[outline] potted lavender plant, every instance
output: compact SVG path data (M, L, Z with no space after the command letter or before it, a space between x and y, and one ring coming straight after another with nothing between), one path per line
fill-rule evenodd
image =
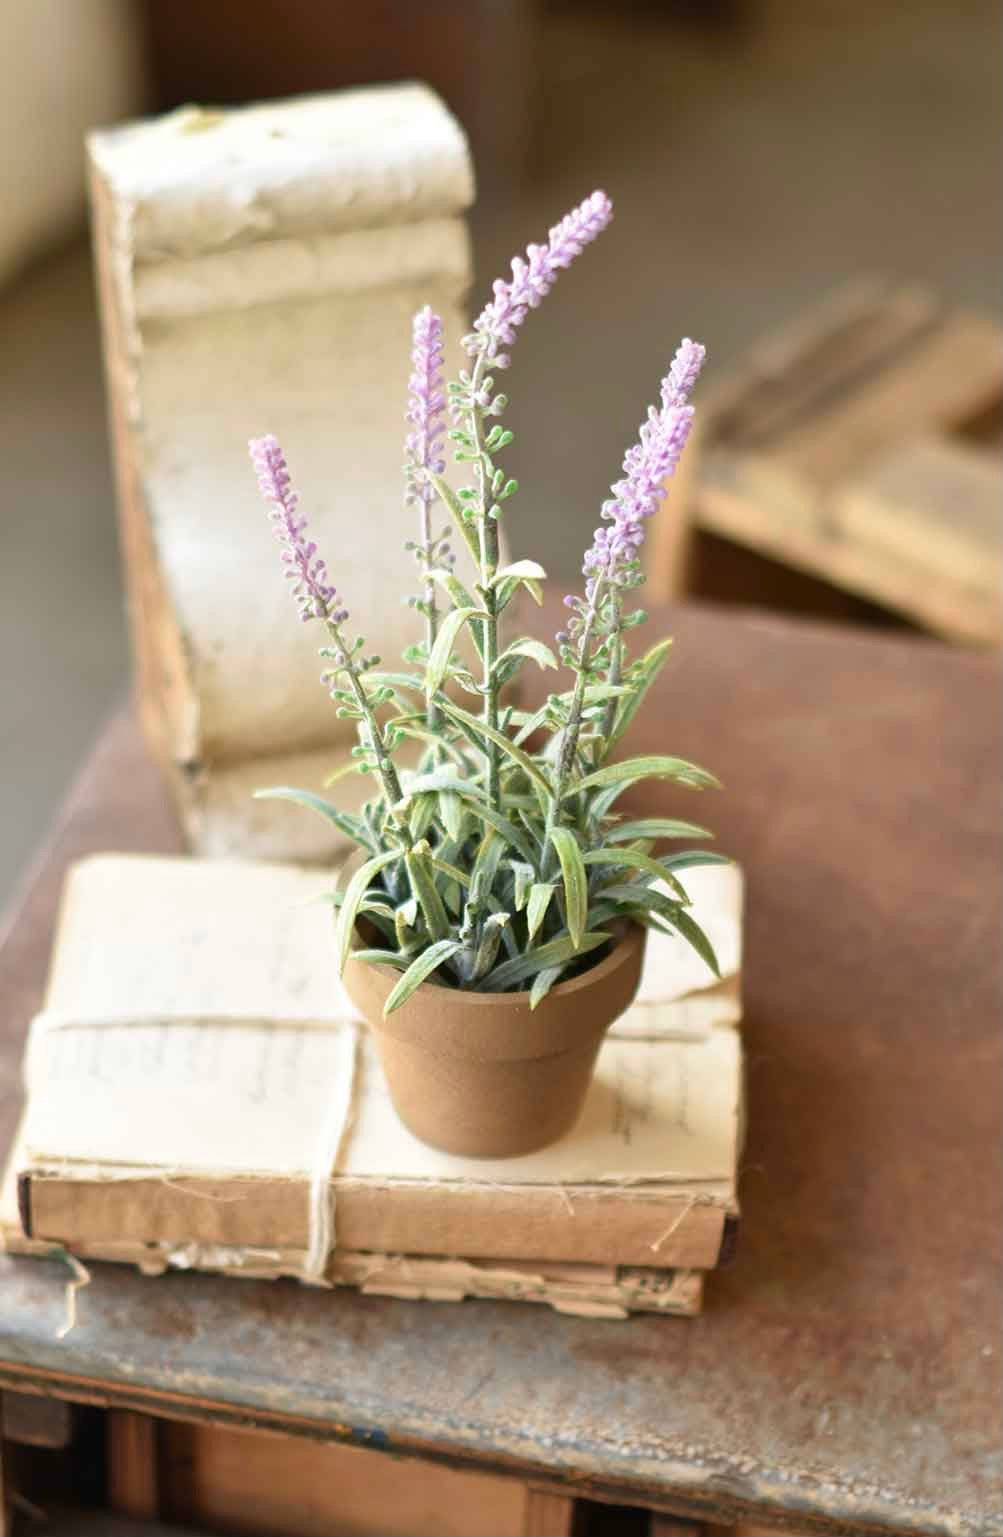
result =
M521 588L541 602L542 568L529 559L501 566L497 523L517 486L495 462L513 436L501 423L507 400L494 384L519 329L557 277L612 218L610 201L597 190L518 259L462 342L470 365L444 386L441 322L427 307L415 317L406 445L406 499L418 512L419 536L411 546L418 566L424 637L405 653L406 670L386 670L349 628L349 616L307 531L280 447L272 436L251 441L252 458L302 619L319 623L326 633L324 680L340 713L357 723L356 766L375 781L376 795L356 816L309 792L282 787L260 793L297 801L331 820L360 851L337 902L336 947L349 992L372 1027L391 1094L402 1120L422 1139L462 1155L506 1157L543 1146L567 1130L579 1113L604 1033L637 991L646 928L677 934L717 970L713 949L691 914L680 872L723 856L701 851L654 856L659 840L710 837L697 825L665 818L630 819L615 808L622 791L648 777L700 789L717 783L708 772L678 757L616 758L616 750L669 650L667 639L632 660L627 636L646 616L631 607L645 528L683 451L694 413L689 400L705 351L688 339L681 344L606 504L584 563L584 592L565 599L569 616L553 650L536 638L501 642L498 621ZM570 685L530 713L505 700L506 687L526 663L570 674ZM462 580L449 545L450 528L432 523L440 505L469 554L474 574ZM466 483L456 490L444 478L447 410L455 459ZM417 770L399 767L399 750L409 737L422 745ZM457 654L462 632L472 637L471 665Z

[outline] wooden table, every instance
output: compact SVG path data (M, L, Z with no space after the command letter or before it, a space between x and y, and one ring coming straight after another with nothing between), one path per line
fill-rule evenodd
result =
M633 740L638 752L670 748L716 769L728 788L705 812L749 872L747 1023L749 1122L739 1253L734 1267L711 1278L703 1317L593 1322L503 1303L435 1306L183 1273L152 1281L120 1267L96 1266L72 1332L61 1340L66 1269L58 1262L0 1258L0 1384L185 1421L259 1427L387 1450L706 1519L769 1518L805 1531L993 1535L1003 1531L1000 1471L999 675L995 660L912 638L889 639L770 618L686 609L655 614L650 633L675 632L677 655ZM0 957L0 1137L10 1138L18 1105L18 1061L26 1026L41 994L59 882L68 861L92 849L174 850L179 836L129 714L120 715L102 736L17 904ZM683 792L658 787L644 802L652 810L693 806Z

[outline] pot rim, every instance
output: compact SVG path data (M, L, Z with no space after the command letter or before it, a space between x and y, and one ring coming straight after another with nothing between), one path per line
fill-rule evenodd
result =
M601 961L564 982L557 983L549 990L546 1000L563 999L594 984L622 964L625 950L643 943L647 932L645 927L633 920L620 919L610 925L611 948ZM433 975L420 984L415 994L434 988L450 999L462 999L465 1007L528 1007L531 989L493 992L455 987L444 987L435 981ZM396 983L401 974L395 967L374 962L365 962L367 967ZM355 950L362 947L358 942L358 929L354 927L349 959L353 958Z

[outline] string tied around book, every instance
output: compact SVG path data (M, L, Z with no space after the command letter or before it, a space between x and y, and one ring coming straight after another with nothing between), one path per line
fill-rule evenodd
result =
M202 1013L105 1015L100 1017L83 1017L50 1010L39 1013L32 1022L24 1062L24 1080L29 1096L36 1081L44 1077L41 1062L43 1042L51 1036L72 1031L90 1032L114 1029L145 1029L173 1026L221 1028L305 1028L338 1031L345 1046L344 1059L333 1076L333 1090L316 1138L308 1170L307 1201L307 1241L299 1274L305 1284L328 1286L326 1271L336 1243L336 1218L333 1180L347 1141L355 1110L360 1050L358 1017L348 1011L336 1018L322 1020L261 1018L242 1015Z

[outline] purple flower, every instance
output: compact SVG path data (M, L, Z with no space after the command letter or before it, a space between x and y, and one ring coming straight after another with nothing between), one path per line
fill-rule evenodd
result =
M512 280L497 279L493 285L493 298L475 321L473 334L464 339L465 350L471 355L483 354L495 367L506 368L511 360L501 349L512 344L518 327L523 323L529 310L537 306L553 285L560 270L568 267L574 259L611 221L612 204L604 192L596 190L551 229L546 244L530 244L525 256L512 259Z
M664 407L679 406L687 404L703 365L707 350L700 344L685 337L676 352L668 374L662 383L661 398Z
M694 413L689 405L672 406L657 411L652 407L640 430L639 441L628 450L623 463L625 475L612 486L613 497L604 504L602 516L611 526L596 529L592 546L586 555L583 569L588 577L602 572L612 575L617 568L636 559L644 539L645 523L657 510L664 496L664 483L674 472L688 437Z
M445 395L443 387L443 336L441 318L427 305L413 317L412 371L409 380L408 408L405 419L412 427L405 440L406 465L405 470L409 487L406 500L410 502L421 501L428 505L436 494L425 472L443 473L445 466L441 451L445 428Z
M597 528L582 565L586 581L586 599L591 602L599 579L636 585L636 562L645 536L645 523L657 510L665 494L665 482L673 475L690 433L694 412L687 400L702 367L706 349L686 338L678 349L661 387L661 410L650 406L636 443L629 448L623 460L623 476L611 487L612 495L602 508L603 525ZM565 599L574 612L569 627L558 636L559 645L567 645L569 637L581 632L584 607L580 598Z
M307 518L298 512L298 495L292 488L288 468L278 440L272 434L249 441L250 455L261 493L266 503L282 549L281 561L286 567L286 578L294 583L292 590L302 621L320 617L339 624L349 617L347 610L339 606L338 593L328 582L326 564L317 554L317 545L305 537Z

